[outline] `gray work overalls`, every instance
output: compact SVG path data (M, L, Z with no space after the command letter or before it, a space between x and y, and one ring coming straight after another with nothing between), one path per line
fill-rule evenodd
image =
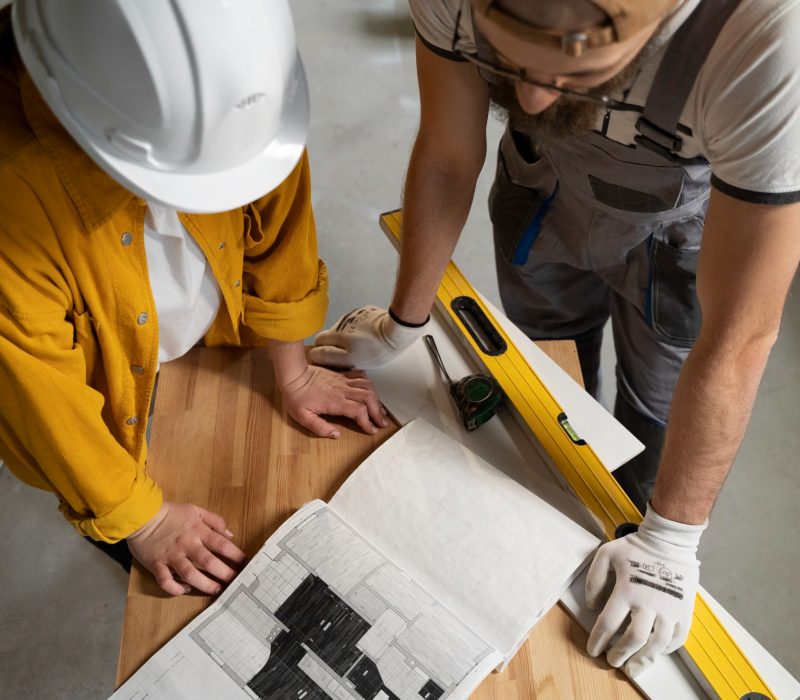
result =
M724 2L705 0L671 38L645 104L636 145L623 145L597 132L546 141L507 127L500 143L496 177L489 199L501 300L508 315L530 338L576 338L587 388L597 393L600 345L604 323L611 317L617 360L616 417L647 446L644 453L614 473L642 512L653 488L671 399L680 369L698 333L702 319L695 289L697 259L710 191L711 170L706 158L681 159L674 154L680 150L680 113L713 41L736 3L720 10ZM492 59L485 41L475 30L479 58Z

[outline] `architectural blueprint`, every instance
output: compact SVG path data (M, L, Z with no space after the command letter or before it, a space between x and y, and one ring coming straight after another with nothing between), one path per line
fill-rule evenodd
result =
M535 625L569 585L596 548L599 540L509 477L424 420L414 420L370 454L327 504L319 500L308 503L281 525L217 601L154 655L112 698L116 700L171 700L217 698L380 700L441 700L466 698L487 674L506 665Z
M153 700L157 698L295 698L313 700L319 698L397 700L441 700L466 697L482 678L501 662L503 658L319 500L302 508L275 533L219 599L152 658L113 696L113 700Z

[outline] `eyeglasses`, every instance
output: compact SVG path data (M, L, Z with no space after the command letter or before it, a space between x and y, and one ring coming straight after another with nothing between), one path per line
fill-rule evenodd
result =
M473 64L482 71L504 78L513 82L520 82L547 90L585 102L590 102L609 110L636 112L643 113L643 107L622 101L603 94L595 94L587 90L580 90L561 87L555 84L534 80L528 76L525 68L514 68L483 60L476 55L463 52L456 47L459 40L459 29L462 10L457 13L451 49L452 53L460 58Z

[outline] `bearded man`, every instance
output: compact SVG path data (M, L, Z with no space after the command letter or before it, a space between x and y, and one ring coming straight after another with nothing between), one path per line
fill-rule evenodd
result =
M575 339L587 388L597 395L601 332L610 316L618 364L615 416L647 446L644 453L614 473L645 517L638 532L600 547L587 577L587 601L596 608L616 575L613 589L589 638L588 650L635 675L661 654L680 648L688 634L699 573L696 549L714 503L742 440L769 351L776 339L786 295L800 260L800 149L800 2L767 0L409 0L416 31L421 118L407 174L403 215L404 229L398 278L390 309L362 308L317 337L314 361L366 368L390 361L422 332L441 278L465 222L486 151L486 123L492 102L509 114L489 203L500 291L506 314L533 339ZM630 576L634 563L670 572L669 585L642 585L644 576Z

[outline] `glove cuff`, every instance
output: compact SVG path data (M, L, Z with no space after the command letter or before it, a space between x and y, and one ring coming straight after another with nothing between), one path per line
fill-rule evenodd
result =
M411 323L401 319L389 306L388 313L392 320L397 324L404 327L409 328L421 328L427 325L430 320L430 313L423 322L419 323Z
M382 333L386 342L393 350L400 351L404 350L414 343L424 332L426 327L430 321L430 315L423 324L412 326L398 320L390 310L384 318Z
M638 530L639 535L645 539L649 538L659 543L664 543L676 548L682 553L689 555L695 555L702 534L708 525L708 520L699 525L692 525L670 520L659 515L648 501L646 515Z

